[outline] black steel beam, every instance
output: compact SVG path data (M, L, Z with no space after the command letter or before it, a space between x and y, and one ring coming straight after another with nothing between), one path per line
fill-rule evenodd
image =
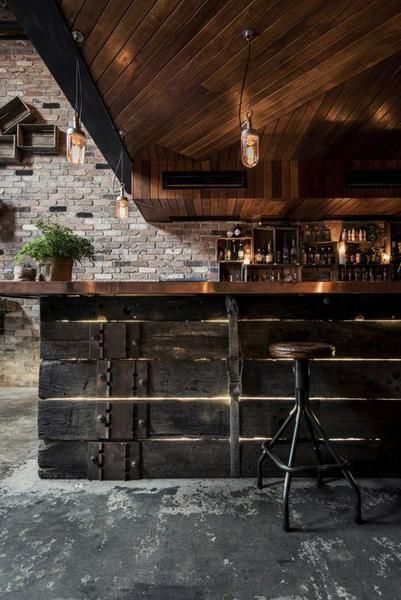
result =
M73 106L75 99L75 61L77 46L58 6L56 0L8 0L8 5L15 15L18 21L69 101ZM83 102L82 121L92 138L115 173L121 149L121 140L112 119L82 58L79 53L83 88ZM123 179L127 192L131 194L131 184L132 162L124 147L124 160Z

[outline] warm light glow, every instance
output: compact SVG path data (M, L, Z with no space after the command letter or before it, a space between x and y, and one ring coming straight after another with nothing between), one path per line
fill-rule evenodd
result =
M259 134L252 128L251 111L247 113L246 120L243 124L241 131L241 157L243 165L248 168L253 168L258 164L259 158Z
M116 214L117 218L121 219L125 219L128 218L129 210L129 203L127 198L123 197L124 198L118 198L116 204Z
M83 130L81 129L79 120L77 115L75 115L73 125L67 129L66 144L66 157L69 162L76 165L83 164L85 159L86 141L86 136Z
M116 199L116 216L120 219L124 219L128 218L129 212L129 201L125 194L124 189L124 184L120 183L120 191L118 196Z
M390 262L390 256L386 253L382 253L381 257L382 259L382 263L385 264L389 264Z

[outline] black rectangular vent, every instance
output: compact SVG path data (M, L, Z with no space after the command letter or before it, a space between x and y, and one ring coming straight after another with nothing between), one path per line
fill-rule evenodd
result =
M243 189L247 187L247 175L245 171L168 171L163 173L163 189L188 189L192 188L201 189L213 188L224 189L230 188Z
M401 171L394 171L348 171L346 174L346 187L357 188L382 188L401 187Z

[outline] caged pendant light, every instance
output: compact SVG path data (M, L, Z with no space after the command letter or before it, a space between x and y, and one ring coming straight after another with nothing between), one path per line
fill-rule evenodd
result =
M245 121L242 121L242 102L251 56L251 43L255 36L255 33L253 29L248 28L243 32L243 36L248 45L248 54L243 77L240 96L239 111L239 122L241 133L241 159L244 166L248 168L253 168L258 164L259 158L259 148L260 142L258 133L252 126L252 110L249 108L247 112Z
M77 49L75 75L76 79L75 86L75 111L72 125L68 127L66 137L66 157L69 162L75 165L83 164L85 159L86 143L86 136L81 126L82 106L83 91L78 50ZM75 40L78 41L77 35L75 36L78 32L73 32L73 36Z

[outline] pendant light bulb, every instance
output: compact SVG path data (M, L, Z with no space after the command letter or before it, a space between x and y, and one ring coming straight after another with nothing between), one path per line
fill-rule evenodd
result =
M248 112L246 116L246 120L243 125L241 131L241 159L244 166L248 168L253 168L259 163L259 135L253 128L251 119L252 113Z
M85 159L86 143L86 136L81 126L78 113L76 112L74 116L73 124L67 129L66 142L66 157L69 162L75 165L83 164Z
M128 218L129 210L129 201L125 194L125 188L124 184L120 184L120 190L119 194L116 199L116 217L123 220Z

